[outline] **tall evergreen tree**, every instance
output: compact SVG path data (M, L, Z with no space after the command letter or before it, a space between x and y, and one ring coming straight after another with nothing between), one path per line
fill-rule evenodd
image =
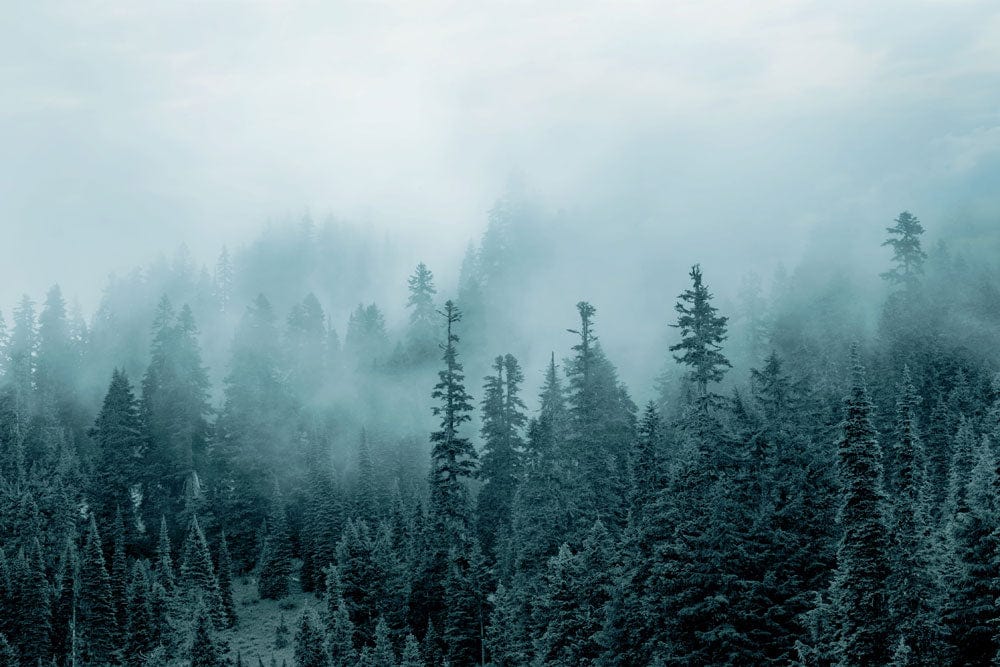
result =
M190 667L223 667L226 662L213 634L212 628L213 624L211 614L207 607L201 605L197 611L192 640L191 641L189 655Z
M123 372L116 369L113 373L111 382L100 412L90 433L97 446L99 465L94 472L91 493L92 505L97 519L102 525L111 526L119 508L129 517L125 525L134 524L131 511L134 506L131 490L136 478L137 464L143 450L142 429L137 402L128 379Z
M106 567L104 554L96 522L92 515L80 566L80 585L76 629L83 659L90 664L106 664L111 662L115 648L113 633L115 625L115 613L112 594L111 580Z
M432 273L422 261L408 280L409 295L406 306L410 309L407 337L408 351L413 363L419 364L429 362L433 357L437 346L439 327L434 301L434 297L437 291L434 285Z
M920 238L924 232L924 228L916 217L907 211L903 211L894 221L894 225L886 230L890 236L882 245L891 247L893 251L893 257L894 267L881 275L886 280L893 284L900 285L909 289L923 272L923 264L927 257L926 253L922 250Z
M294 656L296 667L326 667L328 663L324 645L324 636L322 628L318 623L313 613L309 608L302 613L294 641Z
M219 592L224 621L224 627L229 628L235 627L238 619L234 600L232 576L232 564L224 530L220 535L217 555L216 568Z
M843 534L837 554L837 568L832 587L832 600L836 631L836 651L838 663L843 665L888 664L892 632L886 597L889 556L886 519L886 504L883 488L882 454L872 422L872 406L868 398L861 361L856 350L853 354L854 367L851 393L846 403L846 418L843 424L843 435L838 446L838 458L841 482L841 503L840 518Z
M224 613L219 588L206 538L199 524L197 517L193 517L189 525L187 536L184 543L179 571L178 587L185 597L186 602L192 609L199 600L210 613L216 628L224 627Z
M291 561L292 557L286 510L282 499L276 488L267 525L268 530L265 536L258 563L258 593L262 599L281 599L290 593Z
M525 406L519 395L520 385L524 378L516 359L511 354L496 357L493 367L497 374L485 378L481 433L484 441L478 477L485 482L477 498L477 520L481 545L487 553L493 553L495 541L509 534L514 495L522 473L523 439L521 434L526 423Z
M433 408L433 415L440 417L440 429L432 433L431 510L434 517L441 523L445 530L464 532L468 525L467 491L464 480L474 476L477 454L469 439L462 435L463 424L471 420L471 398L465 391L463 368L458 359L456 324L461 321L461 313L452 301L447 301L443 314L446 325L446 342L443 355L444 367L439 373L439 379L431 396L441 402Z
M700 266L695 264L689 274L693 286L681 293L675 306L678 317L677 323L671 326L680 330L681 340L668 348L675 353L675 360L688 367L686 378L696 389L697 400L701 403L714 400L715 396L708 391L710 385L721 381L731 364L723 354L721 345L726 339L727 318L717 315L717 310L712 304L712 295L704 284Z

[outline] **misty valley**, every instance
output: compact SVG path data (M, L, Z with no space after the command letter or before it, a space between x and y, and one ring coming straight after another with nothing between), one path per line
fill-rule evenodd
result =
M688 283L680 294L663 294L655 319L665 344L642 362L650 373L639 405L602 344L602 330L627 339L591 302L551 304L567 345L541 350L534 319L519 310L538 273L536 226L507 200L493 209L484 235L468 249L456 284L443 286L422 261L397 289L398 325L366 297L367 276L380 272L380 258L349 225L279 223L233 253L223 249L212 269L199 267L186 250L109 280L95 313L69 306L57 285L37 304L25 295L0 328L0 665L260 665L408 667L448 665L987 665L1000 658L1000 374L1000 280L995 262L959 229L926 245L922 221L905 211L885 227L879 293L857 291L849 279L808 262L769 281L745 278L727 313L713 296L714 277L697 264L673 267Z

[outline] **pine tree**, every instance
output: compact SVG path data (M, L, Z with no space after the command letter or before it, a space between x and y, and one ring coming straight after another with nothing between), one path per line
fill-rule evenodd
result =
M336 566L330 566L326 571L325 599L326 605L326 653L329 658L332 667L353 667L357 657L354 647L355 628L351 620L349 611L343 597L339 574Z
M178 587L191 605L194 600L201 600L211 616L216 628L224 628L224 614L218 584L207 541L195 515L190 522L186 539L183 546Z
M577 505L578 518L570 536L572 541L582 540L593 521L600 518L617 527L624 523L628 454L635 436L635 408L624 386L618 381L616 369L606 357L594 332L595 307L586 302L579 302L577 308L581 322L580 330L569 330L579 335L579 342L572 348L575 354L566 364L566 373L569 385L568 442L562 454L566 456L566 464L579 469L583 485L578 489L579 495L572 501Z
M923 227L918 219L907 211L903 211L894 221L894 225L886 230L890 236L882 245L892 247L894 267L880 276L893 284L910 288L923 272L923 264L927 257L921 246L920 238L924 232Z
M397 659L390 635L389 627L385 620L380 618L376 624L375 633L375 640L372 664L381 667L397 667Z
M324 637L322 629L318 624L313 613L310 609L306 609L302 614L297 632L295 636L294 651L295 664L299 667L327 667L327 658L324 648Z
M680 352L673 358L689 368L685 378L696 387L698 404L711 405L717 397L709 392L709 384L720 383L731 364L721 351L721 345L726 339L727 318L716 314L717 310L712 304L712 295L703 283L700 266L695 264L689 274L693 286L680 294L674 310L678 313L677 323L671 326L680 329L681 341L669 347L671 352Z
M349 613L359 644L369 644L373 639L374 628L378 605L377 592L380 585L378 578L380 574L376 568L372 550L372 541L369 528L365 522L348 520L337 550L337 571L339 578L339 587Z
M43 407L65 423L74 417L71 413L75 399L74 393L78 366L74 358L66 309L66 304L58 285L54 285L47 293L44 305L38 319L36 368L35 379L39 401Z
M158 541L156 555L155 570L156 580L165 590L172 591L176 582L171 553L171 545L165 517L161 516Z
M288 385L305 401L312 400L321 387L326 375L325 363L327 359L325 352L327 332L325 321L326 317L319 302L313 293L309 293L302 302L293 306L286 323L286 364L288 368Z
M216 490L214 509L221 524L225 525L231 553L238 570L246 571L258 557L257 530L268 513L270 495L266 489L273 488L274 473L288 468L288 454L292 431L292 405L281 368L275 317L270 302L260 294L246 310L233 341L229 374L225 378L223 407L218 419L212 448L213 486Z
M120 509L116 510L112 536L112 556L110 576L111 580L112 597L115 613L114 642L115 646L122 646L124 642L128 581L128 564L125 551L125 530Z
M77 618L77 635L82 649L81 654L86 662L92 664L104 664L110 662L115 648L112 630L115 626L115 612L113 602L111 582L106 566L96 522L92 515L80 566L80 585Z
M930 665L939 664L945 659L942 653L945 631L940 614L943 599L939 587L939 578L929 513L930 492L925 476L927 465L916 421L916 414L920 400L913 385L908 368L904 372L897 405L897 419L894 441L896 468L895 501L891 515L892 569L888 581L888 602L893 621L892 625L899 636L899 651L904 651L910 664Z
M440 429L432 434L431 510L433 515L442 525L446 531L464 533L468 525L467 490L463 480L472 477L475 471L476 452L468 438L461 435L462 426L471 419L471 398L465 391L463 368L458 359L457 345L459 338L453 329L461 319L461 313L452 301L446 301L444 315L446 325L446 343L443 356L445 367L439 373L439 380L431 396L440 400L441 405L433 407L433 415L440 417Z
M115 369L100 412L90 433L97 446L99 464L93 476L91 496L97 520L103 525L112 525L119 507L130 516L133 505L131 489L136 477L136 463L143 449L142 427L137 404L132 388L124 372Z
M477 521L480 539L486 553L493 553L495 539L509 533L514 496L522 473L522 458L524 444L521 433L527 421L524 404L519 395L520 385L524 378L516 359L511 354L496 357L493 367L497 374L485 379L481 433L484 442L478 476L484 483L477 498Z
M72 641L73 626L77 603L77 583L79 579L78 561L75 544L72 538L67 538L66 543L57 568L56 581L57 585L52 598L52 628L51 637L52 653L58 661L73 651ZM13 617L13 611L6 611L0 602L0 615L7 614ZM0 571L0 589L3 588L4 573ZM0 570L5 570L4 563L0 562ZM2 590L0 590L0 599L4 597ZM0 561L5 560L0 555ZM0 624L0 629L4 629Z
M413 274L408 280L409 295L407 305L410 309L409 320L409 328L407 335L409 355L412 363L417 364L426 363L433 358L437 343L439 328L437 321L434 300L434 296L437 292L434 285L432 273L422 261L417 266Z
M419 644L413 634L409 633L405 638L404 645L399 664L399 667L424 667L425 663L421 655Z
M205 606L201 606L196 613L196 619L189 655L190 667L223 667L226 663L219 647L213 635L212 627L213 623L210 612Z
M280 495L276 489L268 522L268 528L258 565L258 593L262 599L281 599L289 594L291 570L291 547L285 508Z
M832 600L836 629L836 650L839 663L844 665L885 664L890 660L889 650L892 636L885 591L889 555L883 486L882 454L871 419L872 407L867 396L861 363L857 351L853 351L854 368L851 392L846 404L846 418L843 424L843 436L837 448L841 482L841 500L840 522L844 532L837 553L837 568L832 586Z
M51 597L41 548L36 538L25 556L20 584L18 598L19 608L16 612L20 618L20 632L16 639L19 645L19 653L24 664L46 663L50 658L51 611Z
M232 565L224 530L219 536L219 542L216 568L219 592L224 620L224 627L229 628L235 627L238 619L233 596L232 571Z
M206 475L207 469L209 418L212 411L209 402L209 381L207 372L202 363L197 327L190 307L186 305L175 315L169 299L162 297L154 321L149 365L143 377L141 410L146 431L147 451L142 465L146 523L150 524L161 514L177 515L182 509L185 497L198 489L192 488L193 478Z
M380 514L378 492L376 488L375 472L368 440L367 431L362 429L358 452L358 485L356 493L356 518L369 523L377 521Z
M1000 546L1000 524L996 496L998 486L997 461L988 438L984 437L974 453L974 463L964 495L957 505L951 528L952 552L956 558L956 572L948 613L954 643L956 664L988 664L998 652L997 629L1000 617L996 602L1000 595L1000 560L996 555Z
M213 295L219 312L225 314L230 308L233 296L234 276L234 271L230 255L226 246L223 247L217 260L213 280Z
M138 563L133 565L128 591L126 611L125 638L123 656L126 665L141 665L145 657L155 648L154 623L149 596L149 583L147 575L142 566Z
M500 582L493 596L493 610L486 632L486 643L492 662L499 667L513 667L527 663L530 650L525 624L521 616L521 609L516 593Z
M432 667L445 664L445 659L439 636L435 629L433 622L429 622L423 639L421 652L424 657L427 666Z

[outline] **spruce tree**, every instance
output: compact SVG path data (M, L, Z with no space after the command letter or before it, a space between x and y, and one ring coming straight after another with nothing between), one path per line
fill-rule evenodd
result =
M326 570L325 593L326 653L332 667L353 667L357 659L354 643L355 629L350 617L350 613L343 597L339 573L336 566L331 566Z
M280 599L288 595L290 591L291 561L291 546L284 503L279 493L275 490L264 543L258 565L258 592L261 599Z
M440 429L432 433L431 513L446 531L463 533L468 526L467 490L464 481L474 475L477 454L468 438L461 435L463 424L470 421L472 408L471 398L465 391L463 368L458 359L456 324L461 321L461 313L450 299L445 305L446 342L443 355L444 367L438 374L439 378L431 397L441 402L433 408L433 414L440 418Z
M235 627L238 620L233 596L232 565L226 538L225 531L221 532L219 540L216 571L221 604L224 620L224 627L229 628Z
M680 294L674 310L678 313L677 323L671 326L680 330L681 340L668 348L675 353L675 360L688 368L685 378L695 386L698 405L709 405L717 399L709 390L709 385L720 382L731 364L721 351L721 344L726 340L727 318L717 315L717 310L712 304L712 295L704 284L700 266L695 264L689 274L693 286Z
M30 665L49 662L50 656L51 610L51 597L41 547L37 539L32 544L26 555L23 567L18 598L19 609L15 612L20 618L20 632L16 639L20 647L19 653L23 662Z
M136 479L136 467L143 448L142 425L136 400L131 385L123 372L116 369L112 375L112 379L94 426L89 433L96 443L99 462L92 479L91 497L96 518L102 525L112 526L118 507L130 516L133 505L131 489Z
M955 573L948 612L948 622L951 627L956 664L988 664L998 652L997 628L1000 623L1000 614L996 602L1000 595L1000 559L997 555L1000 544L1000 519L996 497L998 486L997 461L988 438L984 437L974 452L974 463L965 492L957 506L951 529L951 550L955 558Z
M893 251L893 257L894 267L880 276L893 284L910 288L923 272L923 264L927 257L926 253L922 250L920 238L924 232L923 227L918 219L907 211L903 211L894 221L894 225L885 229L890 236L882 245L891 247Z
M327 667L327 658L324 648L324 636L322 628L318 624L314 615L310 609L306 609L302 614L298 628L296 632L294 643L294 654L295 664L299 667Z
M133 565L129 584L126 611L125 638L123 656L126 665L142 665L145 656L149 654L155 647L154 622L149 596L149 582L148 577L143 567L138 563Z
M432 273L422 261L408 280L409 296L407 302L407 308L411 309L409 316L409 328L407 333L408 351L412 364L422 364L433 359L437 344L439 328L435 310L434 297L437 291L434 285Z
M499 537L509 534L513 501L522 472L523 440L521 435L528 418L524 414L525 406L519 395L520 385L524 378L516 359L509 354L496 357L493 367L496 374L486 378L482 408L482 429L483 447L480 466L477 475L484 483L477 497L477 523L480 540L486 553L493 553L494 543Z
M171 545L165 517L161 516L154 571L156 576L156 580L166 591L172 591L176 581L171 552Z
M196 517L193 517L189 525L187 536L183 545L178 586L191 606L195 600L201 600L217 628L224 627L224 616L218 583L207 542Z
M128 581L128 565L125 549L125 529L120 508L116 512L113 526L112 539L112 556L110 573L112 592L112 598L115 610L115 620L116 618L114 641L116 646L120 646L124 643Z
M213 623L210 611L203 605L198 608L196 615L196 619L188 656L190 663L190 667L221 667L226 664L222 652L213 635Z
M920 400L912 383L909 369L905 369L897 403L897 419L893 444L895 450L896 474L894 500L891 514L892 566L888 581L889 608L892 615L892 625L899 637L900 651L904 649L910 664L925 665L940 664L944 659L943 652L945 630L941 617L942 597L940 587L940 575L929 512L930 492L926 478L927 464L916 421L916 415Z
M96 522L92 515L80 566L80 585L76 629L82 657L87 663L102 664L111 662L115 648L113 633L115 625L115 614L111 582L107 569Z
M400 658L399 667L424 667L425 663L421 655L419 643L412 633L408 633L405 639L402 653Z
M373 659L373 665L380 667L397 667L397 660L388 625L384 619L380 618L376 624L374 649L372 653Z
M843 434L838 447L838 460L841 483L840 523L844 532L837 553L837 567L832 586L832 601L836 632L836 651L838 663L846 665L885 664L889 662L892 631L886 597L886 583L889 558L881 449L872 422L872 407L867 394L861 362L856 350L852 353L854 366L851 392L846 404L846 417L843 423Z

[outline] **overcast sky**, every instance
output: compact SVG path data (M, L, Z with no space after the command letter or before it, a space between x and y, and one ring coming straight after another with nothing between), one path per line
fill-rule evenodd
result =
M1000 168L1000 5L990 1L823 2L749 1L404 1L396 2L7 2L0 26L0 303L6 314L17 295L27 290L37 297L54 281L91 307L109 270L127 268L185 240L199 258L213 257L220 244L246 238L269 218L330 212L365 223L419 233L425 246L442 239L441 258L458 253L485 223L485 213L512 173L520 173L549 208L589 221L595 236L656 239L673 253L720 264L753 251L760 262L800 253L812 225L877 232L902 208L913 208L928 223L996 190Z

